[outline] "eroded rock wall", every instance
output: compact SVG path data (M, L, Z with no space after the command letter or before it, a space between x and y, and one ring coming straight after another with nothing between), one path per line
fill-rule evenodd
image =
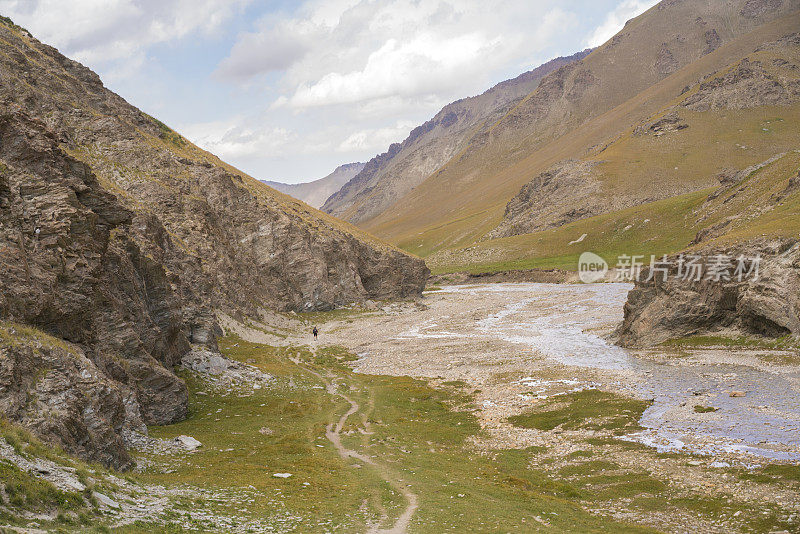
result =
M709 249L693 253L709 260L720 254L732 258L761 258L757 276L732 277L728 280L703 279L699 281L686 281L679 276L677 258L672 258L672 267L666 280L659 272L649 281L645 281L649 276L647 269L629 294L624 311L624 320L617 332L618 340L624 346L648 346L657 344L672 338L720 333L735 333L776 337L787 335L800 335L800 243L796 240L778 240L774 241L758 241L725 248ZM751 263L747 263L749 272Z

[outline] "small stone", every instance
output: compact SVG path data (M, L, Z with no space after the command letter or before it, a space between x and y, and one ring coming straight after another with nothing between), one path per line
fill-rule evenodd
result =
M120 505L114 500L104 494L97 492L93 492L93 495L100 504L105 506L109 508L118 509L120 508Z
M87 487L79 481L69 478L67 478L64 482L66 486L70 488L71 490L79 492L83 492Z
M263 427L259 429L259 433L263 435L271 435L275 432L273 430L267 427Z
M293 475L289 473L275 473L274 472L273 477L277 478L281 478L285 479L290 477Z
M746 396L746 392L742 391L729 391L728 393L729 397L744 397Z
M180 435L174 439L174 442L187 450L192 451L197 449L202 446L201 442L190 436Z

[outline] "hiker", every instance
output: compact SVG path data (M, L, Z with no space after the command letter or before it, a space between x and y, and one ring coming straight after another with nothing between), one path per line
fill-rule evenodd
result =
M316 326L315 325L312 332L315 340L317 340L318 336L318 330Z

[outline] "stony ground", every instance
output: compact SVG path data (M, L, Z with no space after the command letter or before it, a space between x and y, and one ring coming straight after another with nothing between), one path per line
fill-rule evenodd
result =
M796 466L800 456L800 359L796 348L776 349L753 346L688 345L633 352L622 351L606 341L621 318L622 303L628 287L531 284L498 284L444 287L427 293L423 306L387 307L377 313L343 318L323 325L322 341L347 347L360 357L352 366L358 373L425 378L436 384L461 383L475 398L476 413L485 432L474 444L487 450L545 447L552 451L543 458L553 470L572 464L576 454L606 458L624 469L639 466L643 459L640 449L585 445L599 434L593 429L552 429L520 428L508 418L536 408L549 399L595 389L654 402L641 419L646 426L621 437L632 442L646 443L662 453L674 453L651 464L650 474L688 492L696 490L712 496L724 495L788 509L787 517L796 517L800 510L800 495L796 486L753 484L730 472L727 468L760 469L778 460ZM620 517L634 517L665 528L658 514L619 509L615 502L614 513ZM718 404L725 408L712 413L699 413L695 407ZM714 531L716 526L699 523L693 528ZM749 432L733 431L740 425Z
M3 496L0 523L19 531L58 530L280 532L794 532L800 528L800 470L796 461L798 354L791 344L728 338L693 340L634 354L619 349L605 339L618 321L625 287L530 284L490 284L435 288L420 301L395 304L367 303L366 307L307 314L269 314L243 325L224 315L220 317L228 335L219 342L225 358L199 349L185 359L181 373L190 390L190 416L186 421L126 437L139 467L124 476L48 453L5 431L0 455L14 465L30 512L18 513L11 494ZM46 481L62 492L45 494L32 481ZM309 334L315 324L322 332L317 342Z

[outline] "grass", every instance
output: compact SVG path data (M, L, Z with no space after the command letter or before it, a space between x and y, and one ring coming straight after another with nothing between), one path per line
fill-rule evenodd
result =
M703 414L704 413L711 413L715 412L719 410L719 408L715 407L700 405L695 405L693 408L694 412Z
M329 368L335 368L339 370L350 369L345 365L349 362L356 361L357 357L345 348L340 346L328 346L318 349L312 361L314 365Z
M340 347L326 347L314 354L301 347L281 349L248 343L233 337L222 338L219 346L228 356L272 372L281 384L248 397L196 395L204 386L191 375L184 376L190 389L191 417L182 423L151 429L154 436L168 438L187 433L200 440L204 446L180 463L150 458L173 466L174 472L166 473L154 468L134 477L140 481L216 488L248 496L237 503L206 503L219 511L235 511L248 517L271 517L278 510L292 517L315 518L313 523L303 522L303 531L364 530L367 519L379 517L380 509L396 517L406 504L402 497L371 468L352 468L353 461L343 461L324 437L326 424L336 419L349 406L320 387L319 380L289 359L299 357L305 366L336 379L339 388L362 405L362 411L348 419L342 438L345 446L367 451L419 494L421 506L413 522L412 532L519 530L536 523L535 516L546 516L557 530L571 527L594 532L645 532L649 530L589 515L578 501L584 494L567 482L551 481L546 473L528 468L531 461L545 450L540 448L518 451L504 451L492 458L472 450L468 442L482 432L474 414L458 407L468 406L473 400L458 381L440 390L412 378L358 375L343 365L354 357ZM274 472L292 472L290 479L272 478ZM268 436L258 432L264 426L273 431ZM357 430L368 422L369 435Z
M17 466L6 460L0 460L0 480L7 499L7 505L16 510L37 511L44 511L55 508L59 510L79 510L85 508L85 503L82 496L76 492L67 492L59 490L52 484L44 480L22 471Z
M721 235L710 239L707 244L724 245L765 236L782 237L796 237L800 229L800 193L796 192L786 197L771 209L761 209L775 203L776 195L782 194L789 176L795 176L800 168L800 153L791 152L753 173L737 186L708 202L708 196L716 189L705 189L574 222L546 231L479 242L464 248L448 250L432 255L427 260L434 274L461 271L473 273L523 269L548 268L576 270L579 256L586 249L600 254L613 269L620 254L636 254L644 256L644 262L648 262L651 255L659 257L686 249L700 229L711 227L722 221L734 218ZM578 245L568 245L583 234L588 236Z
M583 251L590 250L599 253L613 269L620 254L643 254L648 261L651 254L658 256L680 250L688 245L698 231L685 215L700 206L711 190L689 194L578 221L546 231L481 242L464 249L439 254L426 259L434 274L461 271L473 273L529 269L552 269L577 270L578 258ZM579 244L571 246L567 244L584 234L588 236Z
M32 341L46 348L57 348L69 353L74 354L76 350L74 346L62 339L50 335L38 329L31 326L13 322L5 321L0 321L0 342L16 346L30 344Z
M39 520L40 527L47 530L74 529L85 529L88 525L98 522L98 511L90 490L81 492L61 490L45 479L23 470L9 460L0 459L0 531L5 532L2 525L25 526L30 523L29 514L41 514L46 518ZM44 444L26 430L0 418L0 437L19 455L29 460L46 459L67 467L76 469L76 473L88 473L88 466L77 460L71 459L62 451ZM53 519L45 519L52 515Z
M276 377L273 385L246 396L218 394L191 373L182 373L190 391L190 418L178 424L150 428L152 436L168 439L184 433L200 440L204 445L194 453L169 456L138 454L152 463L143 473L131 474L128 480L174 487L203 489L202 495L173 497L173 509L161 516L113 530L120 533L183 532L187 526L204 532L225 529L211 520L192 520L181 511L196 510L233 518L240 524L280 525L303 532L362 531L384 512L392 519L405 508L405 499L375 470L341 458L325 437L325 427L348 409L350 404L331 394L309 369L322 374L362 407L346 421L342 435L343 444L376 459L392 479L398 479L419 497L420 506L411 524L410 533L517 531L543 530L557 532L655 532L649 528L614 520L594 510L623 508L637 514L666 513L710 519L743 509L741 525L786 526L777 510L763 517L746 505L720 498L694 496L653 475L647 467L662 457L650 448L613 439L616 434L633 431L647 403L594 389L542 400L534 411L515 419L515 424L543 429L585 429L599 432L600 436L580 440L581 448L565 456L559 446L487 451L475 448L473 442L486 437L472 408L474 399L464 381L449 381L436 388L424 381L408 378L356 374L346 364L355 357L342 347L323 347L313 352L306 347L268 347L229 336L219 341L225 355L256 366ZM24 479L15 494L28 506L53 506L63 512L54 525L65 530L84 530L90 522L96 532L107 532L104 519L96 517L80 495L64 496ZM800 476L796 466L769 466L757 474L766 484L797 484ZM8 425L2 434L26 454L43 453L27 444L29 436ZM76 477L104 489L99 472L77 462ZM636 455L635 467L625 467L614 455ZM0 465L1 480L18 479L21 475ZM292 473L288 480L272 477L276 472Z
M614 435L623 435L640 429L638 422L643 412L651 404L646 401L628 398L615 394L594 389L589 389L547 399L540 403L531 411L508 419L511 424L521 427L547 431L559 428L566 430L591 430L609 432Z
M177 148L185 148L189 143L178 133L161 121L149 115L143 113L152 123L156 125L159 130L159 137L163 140L171 144Z
M24 30L24 28L14 23L12 19L8 17L4 16L0 16L0 23L1 23L13 29L18 30Z

